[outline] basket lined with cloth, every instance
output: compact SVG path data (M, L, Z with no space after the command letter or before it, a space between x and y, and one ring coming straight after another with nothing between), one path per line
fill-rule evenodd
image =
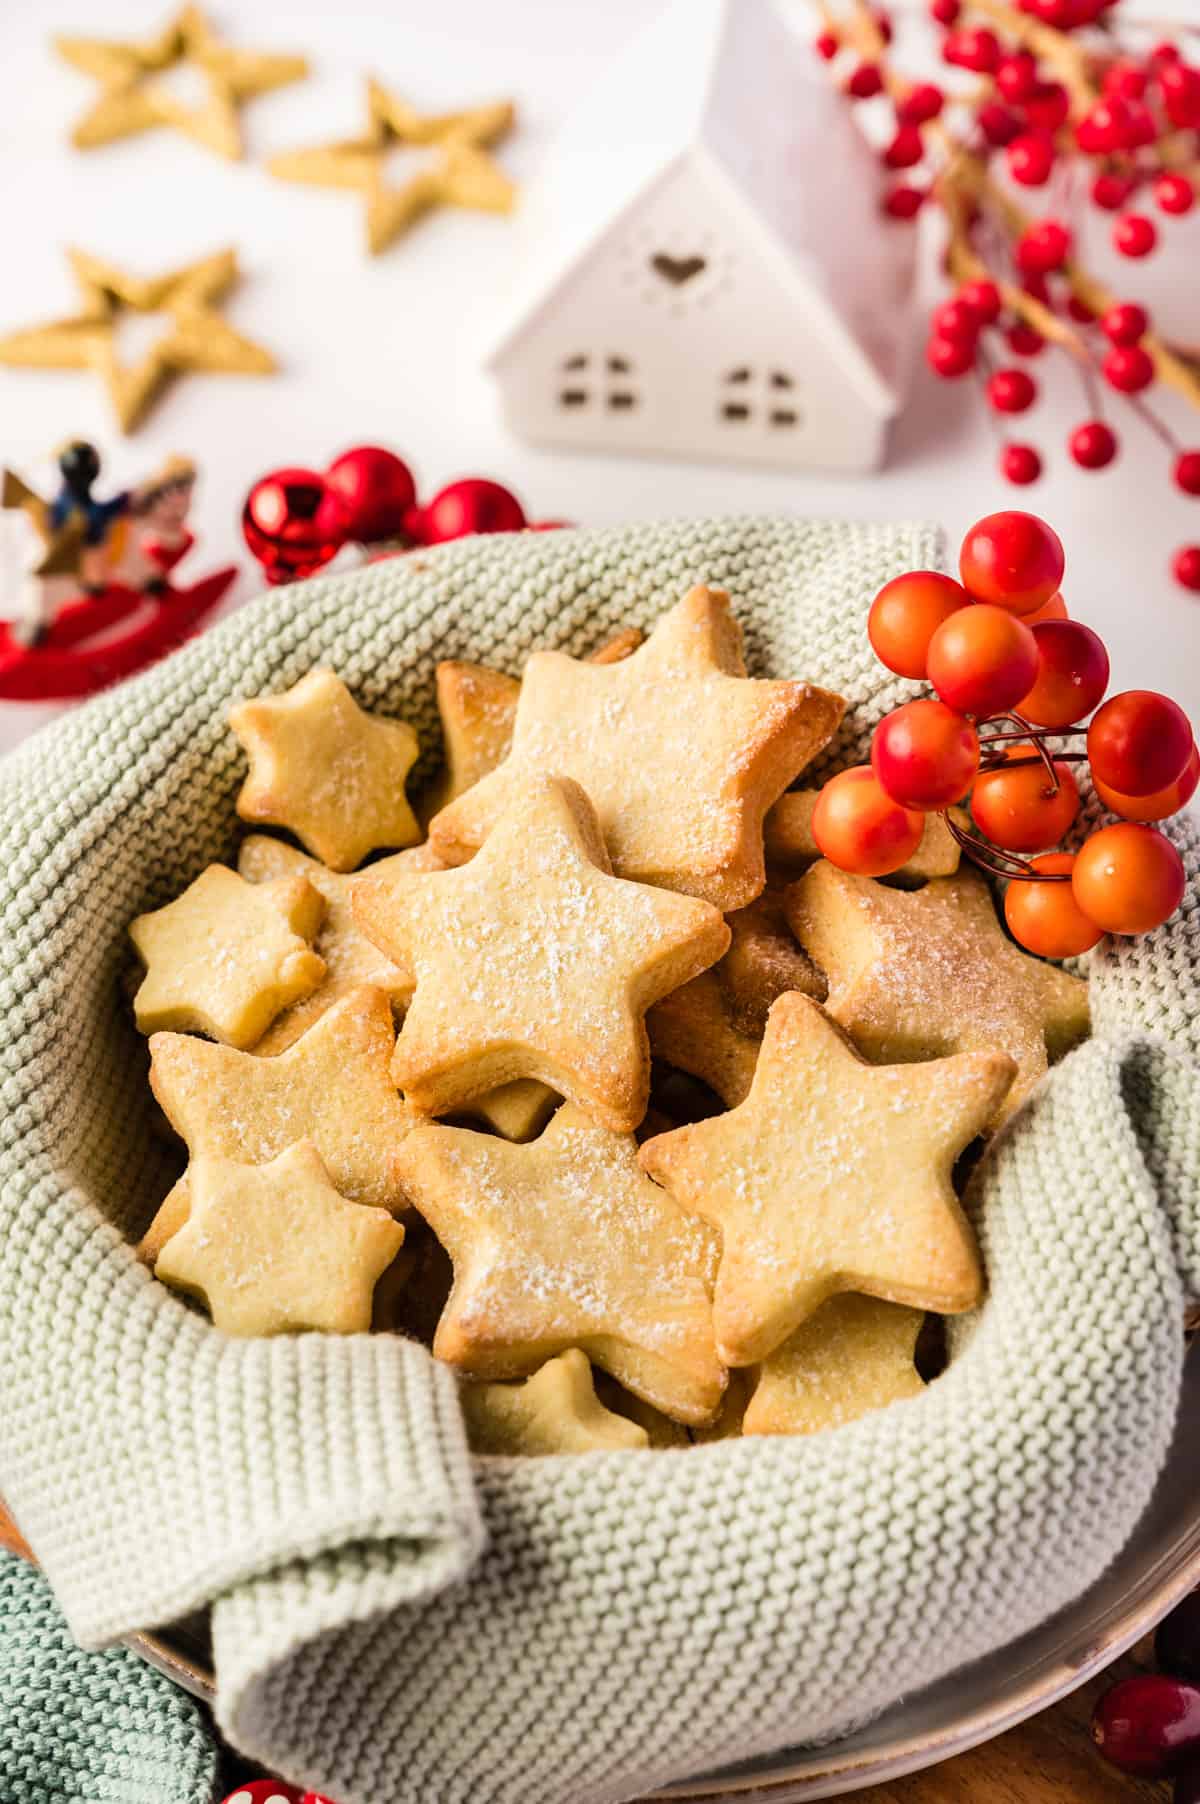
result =
M0 1119L0 1350L8 1380L0 1483L82 1643L91 1648L211 1605L222 1726L237 1747L347 1804L613 1804L676 1778L838 1730L1013 1637L1077 1596L1117 1555L1148 1499L1175 1423L1185 1300L1200 1290L1200 907L1195 826L1173 824L1191 880L1182 911L1157 934L1089 956L1094 1037L1057 1066L981 1162L969 1199L991 1287L980 1312L953 1325L950 1369L922 1395L827 1435L527 1461L470 1460L452 1376L418 1345L390 1335L226 1340L149 1276L131 1250L175 1172L152 1123L145 1057L118 994L128 921L164 902L236 843L241 755L225 724L231 702L333 664L364 705L409 718L432 753L437 744L432 671L437 658L468 658L514 672L539 644L580 652L613 627L649 626L695 582L727 587L744 628L751 673L805 676L852 702L826 764L862 759L873 722L912 691L875 663L864 630L869 599L890 576L940 561L932 529L775 520L717 520L465 541L266 596L144 677L96 700L26 743L1 772L4 1109Z

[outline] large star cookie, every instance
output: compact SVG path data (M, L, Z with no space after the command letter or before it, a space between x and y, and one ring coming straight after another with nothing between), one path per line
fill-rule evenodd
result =
M646 1111L650 1057L642 1015L653 1001L711 964L727 947L730 933L716 908L704 902L612 877L591 804L575 782L532 776L523 790L514 793L482 852L463 868L425 875L365 876L353 899L355 919L388 957L416 972L416 988L393 1059L393 1077L414 1109L424 1114L449 1112L513 1078L534 1077L585 1106L615 1132L633 1129Z
M829 1299L763 1363L742 1424L742 1434L809 1434L843 1425L891 1403L921 1394L925 1386L913 1363L917 1340L924 1319L921 1312L871 1297L848 1293Z
M264 1058L175 1033L155 1034L150 1041L152 1088L173 1127L186 1143L193 1159L208 1156L253 1165L267 1163L302 1138L313 1141L337 1190L348 1199L401 1213L407 1205L398 1163L401 1143L414 1123L388 1075L395 1036L390 1005L382 990L365 987L347 994L292 1046L275 1058ZM165 1201L142 1249L145 1257L161 1250L164 1230L176 1231L189 1207L190 1181L184 1180Z
M791 790L779 797L767 813L764 825L764 842L768 864L784 873L793 873L820 858L821 853L812 831L812 819L821 791L817 789ZM916 882L952 874L960 867L961 849L941 813L926 814L921 840L911 858L893 875L902 881ZM960 826L969 827L969 816L959 807L948 811Z
M385 1210L348 1201L333 1187L322 1159L310 1141L304 1139L266 1163L254 1166L216 1158L195 1159L190 1174L191 1208L187 1222L164 1246L155 1267L157 1277L207 1302L215 1327L231 1335L248 1336L308 1330L342 1333L369 1332L375 1284L403 1246L404 1230Z
M533 1376L518 1382L484 1382L464 1380L459 1391L471 1451L486 1455L538 1455L644 1449L650 1444L646 1429L606 1408L597 1396L589 1360L579 1349L571 1349L544 1364Z
M371 852L382 848L414 846L422 836L405 794L405 781L419 751L416 733L405 722L365 713L333 670L315 669L282 695L262 696L239 703L229 713L231 727L248 754L250 769L236 803L243 820L289 828L321 863L339 872L351 871Z
M432 819L429 835L446 861L460 864L481 846L512 795L540 772L573 777L592 799L616 874L705 898L727 911L751 901L764 885L762 829L765 810L827 741L845 710L841 698L801 682L750 680L744 674L738 630L724 592L697 587L663 618L644 645L631 656L610 666L579 662L559 652L535 653L525 668L510 755L499 768Z
M147 969L134 998L135 1019L140 1032L196 1031L235 1048L245 1049L256 1043L280 1012L317 989L326 975L326 962L308 946L320 925L325 906L321 895L302 872L279 873L275 880L256 886L221 864L210 865L178 898L163 908L138 916L129 927L130 939Z
M725 1378L714 1348L710 1288L715 1239L705 1224L689 1216L639 1170L634 1139L610 1132L567 1103L538 1141L520 1147L464 1129L427 1125L414 1129L399 1152L407 1192L452 1257L454 1284L434 1339L435 1355L478 1376L498 1378L526 1375L553 1355L574 1346L632 1391L678 1421L703 1422L716 1412Z
M978 1302L982 1283L974 1240L950 1183L953 1161L988 1121L1013 1076L1013 1062L998 1052L976 1052L917 1065L876 1067L860 1060L816 1003L794 992L778 999L771 1011L750 1094L734 1111L645 1142L639 1155L644 1166L685 1207L698 1212L723 1234L714 1301L714 1323L720 1357L732 1366L763 1361L828 1298L852 1290L942 1313L962 1312Z
M1010 1092L997 1100L993 1128L1015 1111L1047 1069L1048 1059L1058 1057L1088 1033L1087 987L1081 980L1021 951L1005 936L984 878L966 869L911 893L843 872L823 860L788 890L788 915L796 935L829 978L828 1010L866 1056L881 1063L925 1059L971 1049L993 1049L1012 1057L1018 1072Z

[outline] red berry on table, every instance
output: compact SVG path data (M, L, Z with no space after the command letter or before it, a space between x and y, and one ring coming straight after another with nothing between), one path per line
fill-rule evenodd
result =
M1169 121L1176 129L1185 130L1200 126L1200 71L1177 60L1160 69L1158 79L1163 102Z
M1006 339L1010 349L1017 355L1032 357L1040 354L1045 349L1045 340L1037 330L1023 321L1019 321L1010 327L1006 335Z
M937 812L962 799L979 769L979 742L974 726L940 701L924 698L907 703L887 716L877 725L872 744L872 767L886 793L903 807Z
M912 220L918 213L926 198L925 191L905 184L897 184L888 191L883 202L883 210L887 216L899 220Z
M1039 81L1034 91L1024 103L1025 116L1030 127L1049 133L1056 132L1065 122L1069 116L1071 105L1069 93L1062 83L1055 81Z
M923 813L902 807L886 794L870 766L861 766L841 772L826 783L819 796L812 817L812 834L822 855L839 868L869 877L884 876L899 869L915 852L923 836L925 822Z
M408 466L390 451L376 446L360 446L343 453L328 468L324 479L341 500L348 538L367 544L402 536L406 516L416 499L415 485Z
M815 40L814 47L819 57L827 61L832 60L836 55L840 46L838 38L832 32L822 32Z
M985 27L967 27L950 31L942 45L943 59L948 63L977 73L988 74L994 71L999 63L1001 52L1000 44L994 32Z
M976 351L973 343L965 340L936 336L928 341L926 348L926 360L932 370L942 379L955 379L968 373L974 366Z
M1003 510L978 520L965 534L960 553L960 574L967 593L979 601L991 602L1024 617L1043 607L1060 588L1066 563L1061 542L1051 527L1037 516L1017 510Z
M1032 744L1018 743L1005 748L1006 765L993 770L981 770L975 781L970 803L974 820L984 834L998 846L1017 853L1037 852L1058 844L1075 819L1079 808L1079 791L1069 764L1055 761L1055 784L1051 784L1046 767Z
M1129 179L1109 171L1102 171L1094 178L1091 189L1091 197L1096 206L1106 211L1117 211L1123 206L1133 190L1133 186Z
M961 13L961 0L930 0L929 9L930 15L935 22L948 27L955 24Z
M1200 495L1200 451L1184 451L1178 455L1173 468L1173 478L1176 486L1189 495Z
M1180 548L1174 555L1172 562L1172 572L1175 579L1181 586L1195 592L1200 592L1200 545L1188 545Z
M1148 79L1146 72L1134 62L1118 61L1110 65L1105 73L1102 85L1105 94L1116 94L1126 99L1140 99L1144 96Z
M1137 344L1150 328L1150 319L1146 309L1134 303L1118 302L1107 308L1100 318L1101 329L1110 342L1119 345Z
M1031 629L1039 661L1036 676L1029 690L1014 704L1023 717L1041 727L1058 731L1080 721L1101 703L1108 685L1110 669L1107 651L1099 635L1086 625L1065 619L1042 621Z
M1080 149L1090 155L1100 155L1118 151L1127 145L1131 109L1121 96L1108 95L1094 102L1075 127L1075 137Z
M1022 123L1018 114L1009 107L997 101L983 103L977 112L976 121L990 146L1003 148L1012 143L1022 130Z
M1025 100L1035 91L1038 81L1037 62L1029 51L1019 51L1002 57L996 68L994 77L997 89L1006 100L1017 104Z
M1041 457L1035 447L1024 443L1010 442L1002 447L999 462L1000 471L1006 480L1018 486L1027 486L1037 481L1042 473L1043 466Z
M1155 1633L1154 1646L1155 1661L1160 1671L1200 1685L1200 1590L1195 1590L1186 1596L1160 1623Z
M1059 220L1045 219L1029 227L1018 241L1015 253L1018 268L1027 274L1046 274L1061 268L1072 252L1072 234Z
M1181 857L1172 843L1153 826L1123 821L1088 836L1078 853L1072 875L1072 889L1082 911L1106 932L1133 936L1155 930L1174 913L1184 894L1186 879ZM1194 1746L1200 1749L1200 1690L1159 1674L1123 1682L1101 1699L1093 1719L1093 1736L1102 1752L1126 1770L1156 1777L1168 1770L1172 1755ZM1154 1687L1118 1698L1114 1697L1127 1686Z
M1092 470L1104 468L1115 459L1118 449L1118 440L1109 426L1103 420L1086 421L1072 431L1068 441L1068 449L1073 460L1083 468Z
M974 342L980 330L979 316L960 294L940 304L933 312L930 322L931 336Z
M1035 382L1024 370L1017 368L1005 368L996 371L989 379L987 385L987 398L992 408L999 412L1011 414L1025 412L1036 398L1037 390Z
M1153 691L1131 690L1112 696L1095 714L1088 729L1087 752L1094 776L1119 793L1134 796L1152 795L1182 776L1193 747L1193 735L1187 715L1171 698Z
M1161 211L1170 215L1184 215L1190 211L1195 201L1195 191L1191 182L1186 176L1178 173L1164 173L1156 179L1153 190L1155 202Z
M1141 345L1117 345L1103 359L1102 370L1105 378L1112 387L1123 393L1137 393L1149 386L1154 381L1155 369L1153 360Z
M979 325L992 324L998 318L1002 307L1002 299L999 288L990 280L983 279L966 282L960 287L956 298L969 309Z
M1182 774L1175 782L1152 794L1138 797L1128 796L1112 789L1093 774L1093 784L1099 798L1107 809L1127 820L1146 822L1155 822L1170 817L1184 807L1195 793L1200 781L1200 749L1193 745L1192 753Z
M1122 255L1130 258L1139 259L1149 255L1155 248L1158 236L1157 229L1152 220L1144 215L1127 213L1120 216L1114 224L1112 238L1114 248Z
M925 123L937 117L943 107L945 98L941 88L931 82L922 82L914 85L896 104L897 119L902 123L917 125Z
M846 91L852 99L869 99L879 94L883 87L883 78L876 64L863 62L850 75L846 84Z
M1048 179L1054 164L1054 148L1052 140L1046 135L1025 133L1012 140L1007 149L1007 166L1011 178L1022 186L1042 186Z
M422 544L431 545L473 534L521 531L528 525L524 511L512 493L495 482L481 478L466 478L447 485L420 511L419 539Z
M928 646L927 677L942 701L958 713L983 720L1008 711L1030 690L1037 678L1039 663L1037 642L1032 631L1015 614L992 604L977 604L954 612L934 633Z
M1083 913L1075 899L1071 882L1026 881L1017 879L1008 884L1004 905L1006 922L1015 939L1030 952L1043 957L1059 959L1080 955L1093 947L1102 936L1102 930ZM1053 852L1034 857L1031 862L1034 872L1062 876L1071 874L1075 861L1073 854Z
M868 637L877 656L886 667L905 677L923 680L926 676L929 643L936 631L954 612L971 604L971 598L960 584L938 571L911 571L890 580L876 595L868 616Z
M883 152L883 161L886 167L897 170L908 169L920 162L924 154L924 146L918 126L911 124L901 124Z

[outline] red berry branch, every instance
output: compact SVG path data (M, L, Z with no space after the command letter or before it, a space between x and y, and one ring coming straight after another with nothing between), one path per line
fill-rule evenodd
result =
M935 693L907 702L878 723L869 764L842 772L825 783L814 810L811 830L823 855L842 869L877 878L896 871L913 855L922 837L927 813L939 813L966 855L994 875L1009 879L1004 910L1011 933L1027 950L1058 959L1092 948L1105 932L1132 936L1153 930L1173 914L1184 894L1185 870L1175 846L1152 825L1182 808L1200 785L1200 758L1187 717L1173 700L1151 691L1127 691L1106 699L1110 659L1095 631L1067 617L1060 590L1065 565L1061 543L1050 527L1030 514L1011 511L988 516L969 529L960 554L960 582L936 572L914 571L893 579L876 595L867 621L871 645L885 667L910 679L929 680ZM1099 800L1119 819L1089 835L1075 854L1054 850L1078 817L1081 795L1071 766L1087 761ZM965 828L949 810L969 798L973 826ZM1062 751L1062 739L1084 738L1085 751Z
M884 116L881 159L897 178L884 197L885 214L909 222L929 203L943 212L947 227L946 270L956 290L933 310L925 357L943 380L978 379L984 403L1001 429L999 469L1015 485L1030 485L1042 474L1042 455L1034 444L1007 435L1005 421L1025 415L1038 400L1038 382L1022 364L1050 348L1074 360L1088 413L1067 435L1068 454L1082 470L1105 469L1120 453L1120 435L1105 413L1113 406L1137 417L1167 449L1175 485L1186 496L1200 496L1200 453L1181 444L1153 401L1155 385L1171 388L1200 410L1200 366L1156 333L1146 308L1113 294L1081 264L1072 222L1083 204L1114 215L1110 238L1119 255L1136 262L1154 254L1172 220L1190 212L1200 192L1200 29L1193 64L1175 42L1152 43L1114 0L928 0L944 63L975 78L969 88L908 80L892 66L888 15L866 0L819 0L824 25L816 45L851 101L869 101ZM1178 550L1171 566L1180 585L1200 592L1200 544ZM1016 197L1021 192L1046 194L1046 211L1031 215Z

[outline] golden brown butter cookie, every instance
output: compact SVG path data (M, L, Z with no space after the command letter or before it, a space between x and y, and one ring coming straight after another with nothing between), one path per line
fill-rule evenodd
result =
M825 1301L762 1365L743 1421L742 1434L811 1434L840 1426L891 1403L921 1394L925 1387L913 1364L916 1344L924 1319L922 1311L848 1292Z
M728 998L714 971L707 971L664 997L650 1009L645 1020L654 1057L706 1083L729 1108L738 1105L750 1091L761 1038L748 1036L735 1026Z
M784 889L770 884L755 901L727 916L732 937L729 949L714 971L725 993L734 1026L748 1036L761 1040L770 1007L780 994L795 990L822 1001L827 987L822 973L797 943L786 918Z
M596 1395L590 1361L579 1349L570 1349L550 1360L526 1380L513 1382L460 1381L460 1397L471 1451L483 1455L539 1455L645 1449L649 1444L646 1430L622 1415L608 1410Z

